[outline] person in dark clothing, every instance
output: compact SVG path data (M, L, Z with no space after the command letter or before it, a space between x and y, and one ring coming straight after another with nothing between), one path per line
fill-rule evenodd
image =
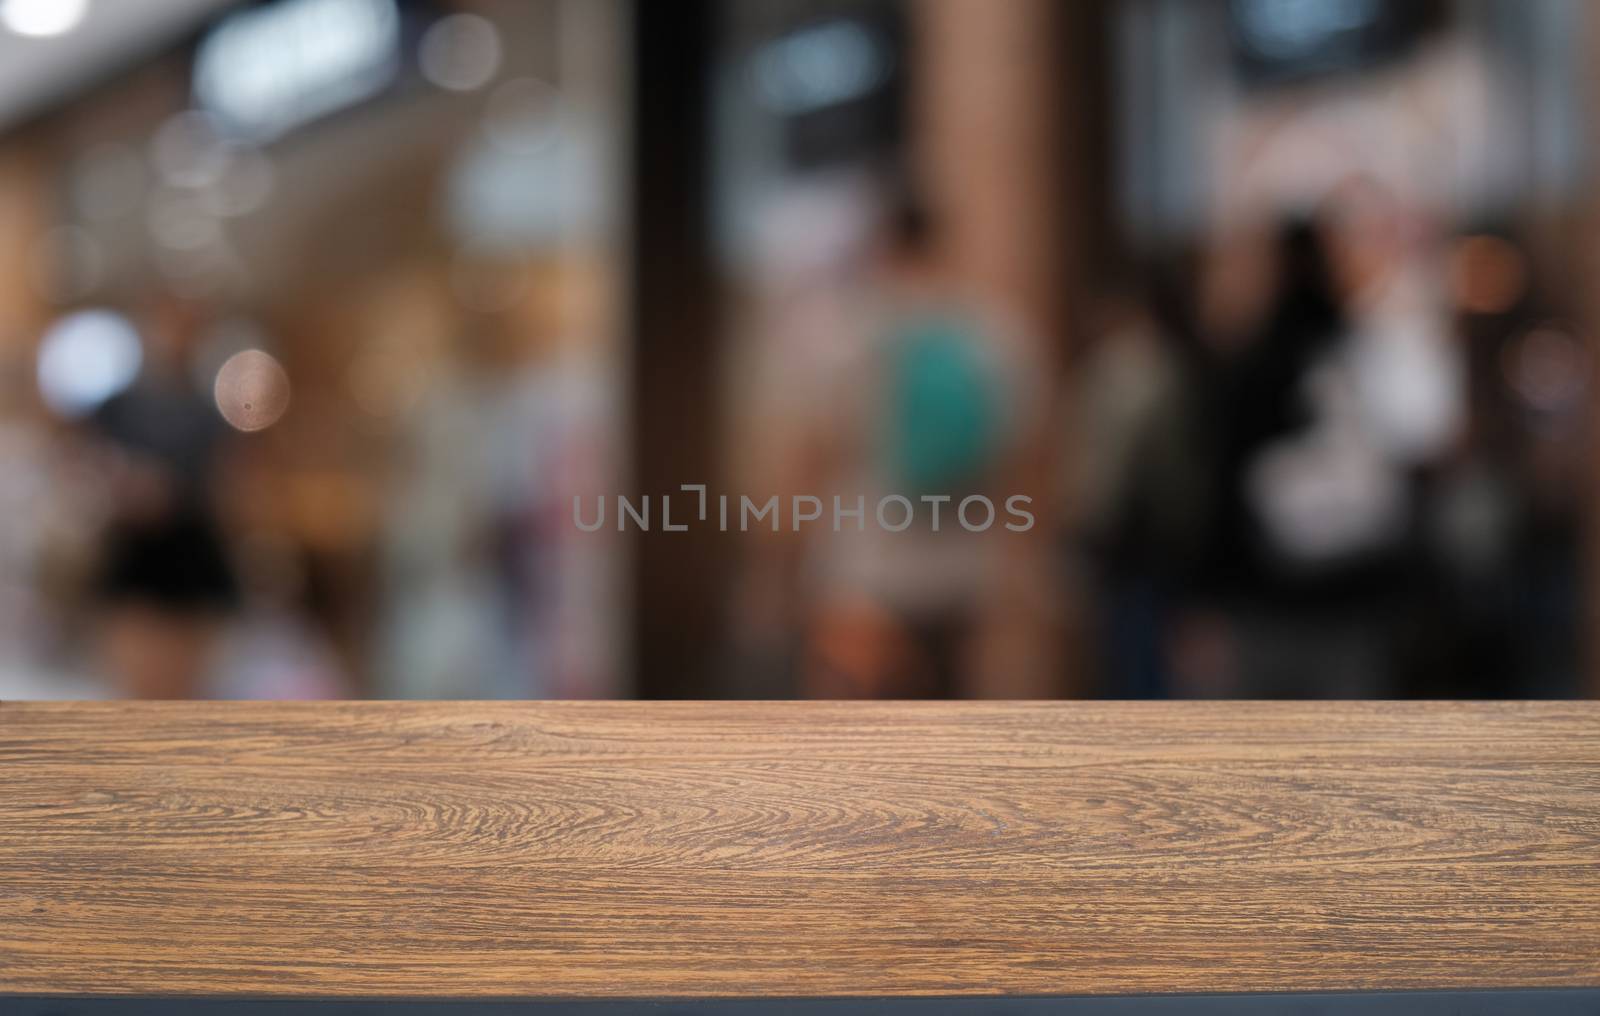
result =
M115 510L104 538L97 585L101 655L115 692L126 697L172 699L200 696L218 633L237 600L238 588L212 504L213 459L225 431L214 409L192 386L183 365L202 321L193 307L168 302L157 309L146 336L146 368L133 387L102 405L90 422L112 449L118 462Z
M1212 488L1203 557L1192 587L1197 600L1218 605L1227 621L1232 694L1272 697L1350 697L1383 693L1391 683L1385 604L1402 589L1408 531L1406 477L1364 434L1350 379L1347 353L1351 334L1320 222L1293 218L1280 227L1276 243L1276 288L1258 326L1237 346L1214 354L1207 391Z
M1311 427L1313 420L1303 381L1317 361L1345 338L1348 324L1335 292L1331 267L1318 229L1310 220L1296 219L1283 224L1278 241L1278 292L1263 322L1240 348L1224 355L1215 365L1210 410L1215 448L1216 499L1203 585L1220 594L1262 592L1279 578L1268 562L1272 551L1264 544L1262 523L1248 497L1246 475L1258 455L1271 443Z

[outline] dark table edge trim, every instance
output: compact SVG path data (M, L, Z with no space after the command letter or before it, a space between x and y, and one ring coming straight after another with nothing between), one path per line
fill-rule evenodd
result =
M1095 995L929 995L585 998L517 997L452 998L404 996L339 997L94 995L0 993L0 1016L286 1016L349 1016L394 1013L404 1016L507 1016L523 1011L538 1016L634 1016L703 1013L713 1016L873 1016L887 1011L932 1016L1300 1016L1460 1016L1502 1014L1525 1016L1592 1016L1600 1012L1600 987L1513 988Z

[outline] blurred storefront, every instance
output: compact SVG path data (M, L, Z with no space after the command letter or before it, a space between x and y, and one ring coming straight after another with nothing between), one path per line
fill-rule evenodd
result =
M1589 6L1578 0L674 0L169 0L136 27L123 4L0 0L0 223L0 495L11 517L0 545L0 695L763 696L1569 695L1594 687L1579 632L1592 602L1592 286ZM573 499L688 497L683 485L762 499L1025 498L1034 524L1023 530L877 526L576 527Z
M26 391L37 352L42 399L9 399L7 492L28 502L8 530L21 547L14 574L41 577L15 594L44 598L11 616L50 618L7 639L16 668L46 666L137 680L141 666L176 668L180 630L202 631L208 663L161 690L169 694L499 697L615 695L625 689L621 594L625 578L618 540L574 540L566 509L572 495L621 483L622 259L623 28L618 4L565 2L437 4L366 0L285 0L198 16L189 32L129 69L92 83L6 137L6 151L32 174L20 204L40 221L6 232L29 246L14 256L32 285L7 305L35 308L7 329L14 388ZM221 554L212 577L185 576L182 558ZM168 637L139 634L148 617L170 617Z

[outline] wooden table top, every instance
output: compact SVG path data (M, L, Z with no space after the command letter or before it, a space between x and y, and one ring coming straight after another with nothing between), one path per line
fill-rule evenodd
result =
M0 704L0 993L473 997L1040 994L1573 986L1600 986L1600 704L1322 703L664 703Z

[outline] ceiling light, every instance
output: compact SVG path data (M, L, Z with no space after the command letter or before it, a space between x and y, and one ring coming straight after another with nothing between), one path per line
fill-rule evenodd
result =
M0 0L0 24L18 35L37 38L60 36L72 31L82 23L88 11L89 0Z

